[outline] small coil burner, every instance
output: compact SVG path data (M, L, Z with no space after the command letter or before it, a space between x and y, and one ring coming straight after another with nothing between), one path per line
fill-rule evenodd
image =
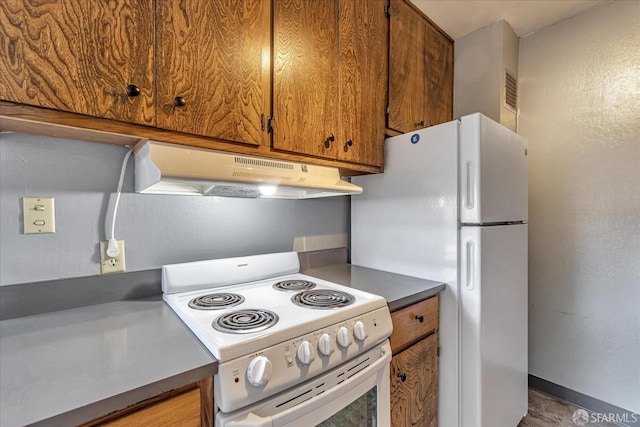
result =
M188 306L194 309L203 310L214 310L228 308L241 304L245 299L243 296L231 293L217 293L215 294L211 294L200 296L189 301Z
M317 290L310 290L297 293L290 299L297 305L317 309L330 309L344 307L354 303L355 299L353 295L340 291L328 289L319 289Z
M221 332L238 334L258 332L269 328L273 326L277 323L279 318L277 314L269 310L257 309L245 309L227 313L216 318L212 323L212 327L216 330Z
M315 283L309 281L296 279L291 279L293 280L288 280L275 283L273 286L274 289L286 291L294 291L307 290L312 289L316 287Z

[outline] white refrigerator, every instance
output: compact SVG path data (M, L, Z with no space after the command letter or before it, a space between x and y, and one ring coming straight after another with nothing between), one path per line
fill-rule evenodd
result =
M439 426L515 427L527 411L527 304L528 264L527 233L528 209L527 150L524 138L477 112L448 123L386 139L385 168L384 174L354 177L352 182L363 187L363 194L351 197L351 264L444 282L448 285L440 297Z

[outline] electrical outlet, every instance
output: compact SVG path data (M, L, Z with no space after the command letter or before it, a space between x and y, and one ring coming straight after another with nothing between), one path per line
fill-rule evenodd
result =
M125 245L123 240L117 240L117 244L120 251L119 255L115 257L111 257L106 253L108 245L108 241L100 241L101 265L101 274L108 274L122 272L126 272L125 255Z

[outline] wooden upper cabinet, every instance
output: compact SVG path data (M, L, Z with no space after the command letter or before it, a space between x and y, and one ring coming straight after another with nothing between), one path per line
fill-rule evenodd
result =
M401 132L407 132L452 120L453 84L453 42L430 22L425 16L406 0L391 0L390 13L389 89L389 103L388 128Z
M358 1L352 0L274 0L274 23L273 138L272 145L274 149L361 164L381 166L383 162L383 151L387 81L387 51L388 21L385 15L385 0Z
M403 0L391 0L390 13L389 68L389 104L388 127L401 132L408 132L423 127L418 124L424 120L425 82L425 70L424 51L426 35L426 26L424 20L412 7Z
M386 122L385 108L387 95L388 47L389 21L385 14L386 0L357 1L349 0L340 2L339 19L340 19L339 58L340 69L339 78L340 101L339 110L340 129L337 144L339 159L356 163L381 166L383 162L383 150Z
M155 125L153 94L154 88L153 68L154 14L153 0L90 1L60 0L53 2L40 2L17 0L1 0L0 5L0 99L26 104L146 125Z
M338 167L346 173L378 172L382 171L388 85L389 20L385 13L386 0L33 0L0 0L0 115L13 118L14 130L24 131L26 120L57 128L59 124L202 147ZM105 136L81 136L101 141ZM440 78L434 71L434 82Z
M338 18L339 6L337 0L274 0L273 103L273 138L272 145L274 149L335 159L337 155L338 81Z
M453 120L454 55L454 47L452 42L436 28L432 25L427 25L427 32L426 59L426 121L425 126L431 126Z
M262 0L210 0L157 1L157 113L158 127L188 133L213 137L229 141L259 145L268 144L268 135L266 131L266 118L270 110L270 2Z

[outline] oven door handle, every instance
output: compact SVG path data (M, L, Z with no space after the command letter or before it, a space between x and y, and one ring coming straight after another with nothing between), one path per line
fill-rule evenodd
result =
M335 387L293 407L272 415L261 416L249 411L241 420L230 420L223 424L226 427L267 427L299 425L303 418L314 418L313 412L323 408L329 403L340 398L343 394L351 392L358 387L363 388L364 392L380 382L378 376L382 376L382 384L380 394L389 401L389 366L391 359L391 351L388 341L382 348L384 355L375 361L358 375L346 380L340 387ZM387 409L390 403L386 402ZM379 405L385 406L381 401Z

